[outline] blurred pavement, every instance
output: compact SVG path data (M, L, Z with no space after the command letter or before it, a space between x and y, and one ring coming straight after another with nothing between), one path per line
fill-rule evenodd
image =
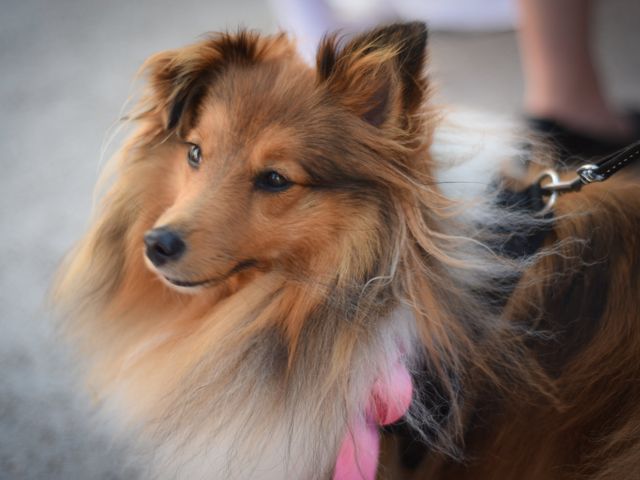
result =
M52 275L61 258L87 226L104 134L118 117L137 68L150 53L191 42L206 31L245 26L273 32L278 25L266 3L255 1L220 2L195 0L173 2L166 0L68 1L0 0L0 147L0 381L0 479L120 479L145 478L132 460L129 448L112 440L104 427L93 418L89 397L73 383L73 364L65 346L56 338L44 301ZM518 114L522 85L514 33L478 34L433 33L431 37L431 75L439 90L438 100L509 114ZM599 2L597 47L609 90L622 105L640 105L640 3L636 0L608 0Z

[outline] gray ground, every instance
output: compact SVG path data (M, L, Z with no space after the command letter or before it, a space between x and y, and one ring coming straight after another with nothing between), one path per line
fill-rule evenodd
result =
M88 397L77 393L72 380L73 362L56 337L43 300L55 268L63 254L86 227L104 134L117 117L130 88L130 81L138 65L152 52L187 43L203 32L241 24L271 31L277 24L267 5L257 1L232 2L147 0L86 1L0 0L0 151L4 153L0 160L0 367L0 479L126 479L140 477L123 445L116 443L92 416ZM440 100L506 113L517 113L522 86L514 34L435 34L431 37L433 79L440 87ZM599 3L597 47L611 93L619 102L640 104L640 3L635 0L609 0Z

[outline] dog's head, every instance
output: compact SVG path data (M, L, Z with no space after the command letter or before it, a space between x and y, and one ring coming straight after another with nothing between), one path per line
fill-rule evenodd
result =
M356 268L369 274L382 253L380 244L394 219L389 215L398 190L393 179L401 179L411 153L422 144L425 134L418 114L427 90L423 73L426 41L425 25L411 22L377 29L342 43L330 37L319 47L316 69L308 67L298 57L286 36L261 37L248 33L218 35L194 45L154 56L145 64L151 86L143 116L156 124L146 146L145 162L153 163L153 196L148 197L153 224L144 236L146 264L171 286L190 290L219 283L242 272L273 270L304 276L309 273L339 275Z

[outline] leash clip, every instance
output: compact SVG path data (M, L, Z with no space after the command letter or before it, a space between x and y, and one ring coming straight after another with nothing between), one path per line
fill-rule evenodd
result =
M548 195L548 198L543 209L537 214L542 216L547 214L555 204L560 193L580 191L583 186L591 183L604 181L607 178L599 173L599 167L594 164L583 164L576 171L577 176L570 180L565 181L561 181L556 170L548 169L542 172L536 182L544 194ZM546 179L550 180L549 183L543 184Z
M539 176L534 184L538 186L542 196L549 196L544 206L536 215L543 216L550 212L556 201L559 194L572 191L577 192L584 186L596 182L602 182L621 169L636 160L640 159L640 140L621 151L613 154L600 161L598 164L584 164L577 168L576 173L576 177L567 181L560 181L557 171L550 169L543 171ZM543 182L548 179L550 181L543 185Z
M587 184L595 182L600 182L605 180L607 178L605 176L599 173L599 166L592 164L586 164L579 167L576 171L577 175L581 180L583 184Z

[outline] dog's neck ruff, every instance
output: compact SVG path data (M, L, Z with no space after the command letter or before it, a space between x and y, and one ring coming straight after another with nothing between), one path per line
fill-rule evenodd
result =
M522 211L526 215L533 215L544 206L538 185L516 192L507 189L499 190L497 195L491 192L500 188L498 179L503 175L504 170L512 174L521 173L523 155L529 153L518 147L514 137L513 124L498 120L488 124L486 116L479 117L477 126L475 115L450 115L444 126L436 130L431 154L441 167L438 173L438 179L444 193L455 201L460 200L476 207L465 210L465 222L481 222L491 213L486 207L490 203L474 202L475 198L482 199L488 194L493 197L493 208ZM397 422L406 415L411 404L414 391L423 387L416 377L414 380L398 354L387 379L378 379L371 388L368 405L363 416L351 420L341 446L336 464L333 480L373 480L376 476L380 446L380 428ZM546 231L535 230L526 234L510 236L508 241L501 245L492 247L498 254L514 258L535 254L542 244Z

